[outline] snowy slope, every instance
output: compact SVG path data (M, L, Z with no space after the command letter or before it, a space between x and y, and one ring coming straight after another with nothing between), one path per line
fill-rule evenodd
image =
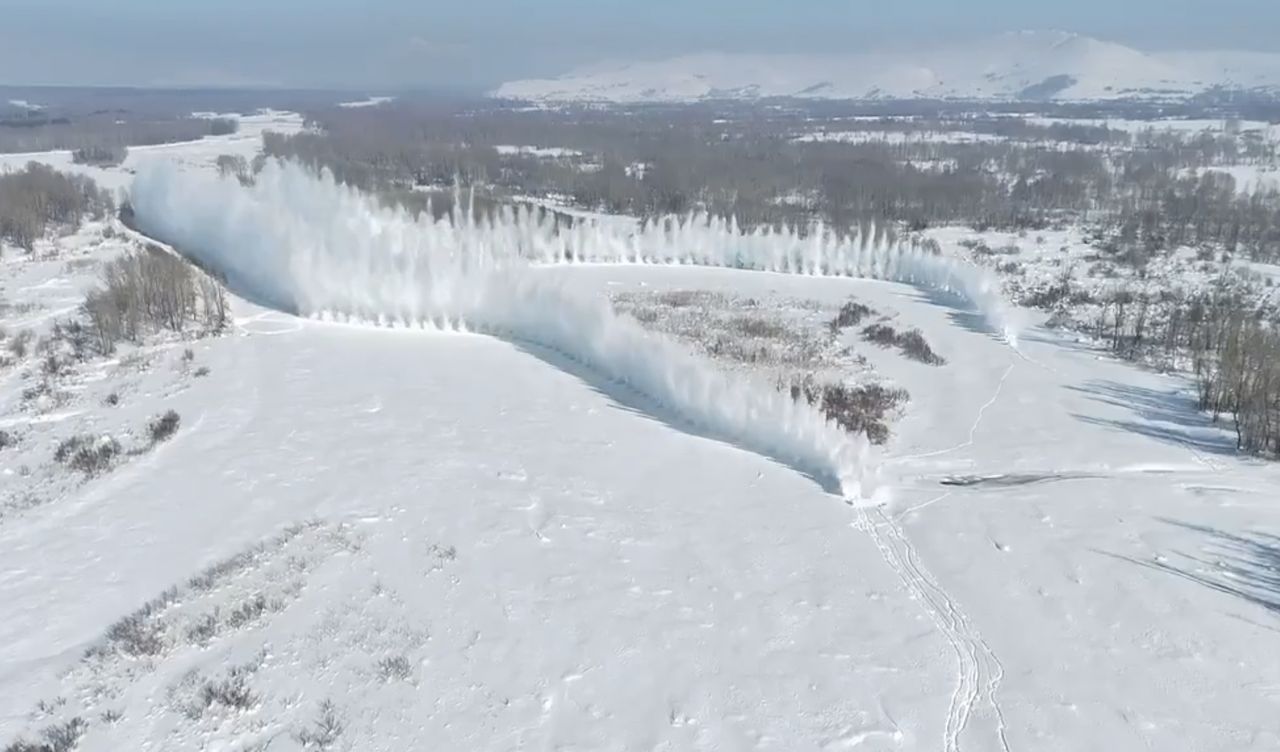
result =
M1019 32L952 46L909 52L863 52L835 55L761 55L708 53L655 61L592 66L552 79L511 81L495 89L493 96L538 101L593 101L610 102L689 101L713 98L803 97L840 99L915 98L1101 100L1123 98L1177 98L1190 96L1215 87L1280 91L1280 55L1236 52L1146 53L1122 45L1064 32Z

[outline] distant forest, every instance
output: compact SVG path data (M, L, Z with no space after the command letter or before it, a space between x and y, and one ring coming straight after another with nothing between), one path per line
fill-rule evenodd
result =
M265 154L330 169L338 179L411 206L421 206L424 196L455 183L477 187L484 198L554 197L580 207L641 216L699 210L733 215L746 225L787 223L805 226L816 218L843 229L869 218L897 220L908 231L957 222L981 229L1034 230L1081 220L1137 255L1168 246L1210 244L1259 260L1280 258L1280 195L1273 191L1241 191L1229 175L1204 170L1222 165L1275 164L1276 143L1230 128L1213 133L1129 132L1085 124L1056 124L1015 112L978 114L955 105L914 103L917 114L886 116L878 105L814 104L655 106L624 108L522 108L462 100L408 100L373 108L327 108L309 111L312 130L292 136L268 135ZM1149 116L1169 113L1139 105L1054 110L1054 117ZM1200 104L1172 113L1236 124L1238 112ZM503 147L538 146L551 153Z

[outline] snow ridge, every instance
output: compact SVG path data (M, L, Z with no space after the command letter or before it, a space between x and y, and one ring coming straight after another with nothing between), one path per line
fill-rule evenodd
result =
M900 282L954 298L979 310L990 327L1016 346L1018 327L1016 312L1004 299L998 278L990 270L899 242L892 242L873 225L844 238L818 224L803 235L792 228L759 228L749 232L741 230L735 220L696 214L680 217L667 217L644 224L635 232L600 223L582 223L538 242L524 246L532 261L543 263L595 262L600 263L687 264L819 276L843 276Z
M541 102L633 103L638 102L689 102L726 99L753 100L771 97L866 100L935 98L971 100L1076 101L1139 99L1175 102L1219 88L1273 95L1280 90L1280 54L1230 51L1192 51L1152 52L1068 32L1023 31L920 48L851 51L832 54L764 54L708 52L655 60L603 63L571 71L554 78L508 81L490 93L494 97Z
M234 289L258 301L302 315L338 315L361 320L473 330L550 349L674 412L700 431L792 466L854 502L882 502L866 440L845 433L815 408L754 380L721 372L708 361L614 313L607 301L583 295L530 272L526 258L544 258L563 241L547 224L513 212L482 218L465 211L437 221L381 207L376 200L335 182L330 174L316 176L299 167L271 162L248 188L233 179L185 171L164 163L140 170L130 195L139 228L224 275Z

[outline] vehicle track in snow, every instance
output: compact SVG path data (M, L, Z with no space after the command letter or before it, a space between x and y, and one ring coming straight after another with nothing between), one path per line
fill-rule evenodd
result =
M983 746L1009 752L1004 713L996 695L1005 673L1003 665L956 600L945 590L924 566L919 553L900 524L880 506L872 509L859 508L857 526L869 535L885 562L900 580L911 598L922 605L955 654L958 674L955 688L949 701L943 736L942 752L960 752L962 737L975 713L988 713L992 721L998 747ZM1012 361L1003 373L991 397L978 411L966 441L948 449L895 459L901 461L939 456L972 446L987 410L999 400L1006 382L1015 369L1018 361ZM925 503L921 508L945 499L949 493Z
M1004 675L1003 665L985 640L975 628L957 601L944 589L924 566L918 552L898 523L880 507L875 509L857 508L857 527L868 533L885 562L900 580L912 599L920 603L949 644L957 659L958 671L956 686L950 698L944 730L942 749L946 752L960 752L962 736L976 713L987 712L993 721L1000 751L1010 752L1003 709L998 702L997 693Z

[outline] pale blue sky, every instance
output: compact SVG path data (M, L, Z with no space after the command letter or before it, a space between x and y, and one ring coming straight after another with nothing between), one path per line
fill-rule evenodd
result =
M603 58L642 58L705 50L776 52L857 50L869 46L902 45L1021 29L1066 29L1147 48L1237 48L1280 52L1280 0L712 0L0 0L0 84L256 84L306 86L481 86L512 78L553 74Z

